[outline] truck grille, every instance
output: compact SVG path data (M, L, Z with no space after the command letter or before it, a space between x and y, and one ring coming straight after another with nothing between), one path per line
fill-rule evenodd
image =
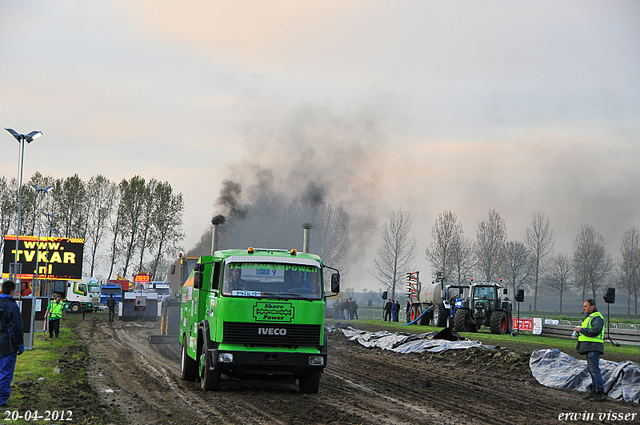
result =
M256 345L267 346L316 346L320 345L321 325L281 324L266 324L235 322L224 322L223 329L223 343Z

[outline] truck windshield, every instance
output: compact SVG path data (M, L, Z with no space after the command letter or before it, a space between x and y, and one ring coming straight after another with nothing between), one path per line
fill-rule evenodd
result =
M320 271L319 267L310 265L275 263L232 262L225 265L223 277L222 293L227 296L250 297L256 297L321 299L324 295L321 286Z
M117 295L121 295L122 293L122 289L118 287L119 288L103 288L105 287L101 288L101 293L104 295L112 295L110 294Z

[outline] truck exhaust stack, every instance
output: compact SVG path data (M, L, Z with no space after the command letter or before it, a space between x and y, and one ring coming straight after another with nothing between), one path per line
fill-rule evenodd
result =
M305 253L309 253L310 247L309 243L310 241L310 234L311 224L307 223L306 223L302 225L304 230L303 239L303 248L302 252Z
M225 220L224 216L220 215L213 217L212 222L213 227L212 234L212 240L211 255L213 256L218 247L219 237L219 225L224 224Z

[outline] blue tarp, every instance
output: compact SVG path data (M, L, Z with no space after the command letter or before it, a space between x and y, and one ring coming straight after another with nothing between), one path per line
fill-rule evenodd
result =
M586 360L578 360L556 349L543 349L532 352L529 364L533 375L539 383L548 387L572 389L580 391L588 391L591 384L591 378L588 372ZM611 398L640 403L640 364L629 361L618 363L600 359L600 367L603 377L605 393Z

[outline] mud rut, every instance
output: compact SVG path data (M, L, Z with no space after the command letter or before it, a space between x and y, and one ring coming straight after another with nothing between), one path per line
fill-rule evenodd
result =
M198 424L298 424L321 423L352 424L529 424L558 423L558 414L569 412L639 412L638 405L611 401L597 404L582 400L581 393L542 387L527 373L518 375L503 371L476 371L472 366L456 361L435 361L427 355L402 355L376 349L366 349L338 334L330 334L329 365L323 374L319 394L301 395L295 382L274 382L244 381L223 378L220 392L202 392L198 382L186 382L179 379L179 344L148 344L147 335L159 333L157 323L120 322L110 323L102 319L93 318L78 326L91 360L87 372L91 383L108 409L119 409L132 424Z

